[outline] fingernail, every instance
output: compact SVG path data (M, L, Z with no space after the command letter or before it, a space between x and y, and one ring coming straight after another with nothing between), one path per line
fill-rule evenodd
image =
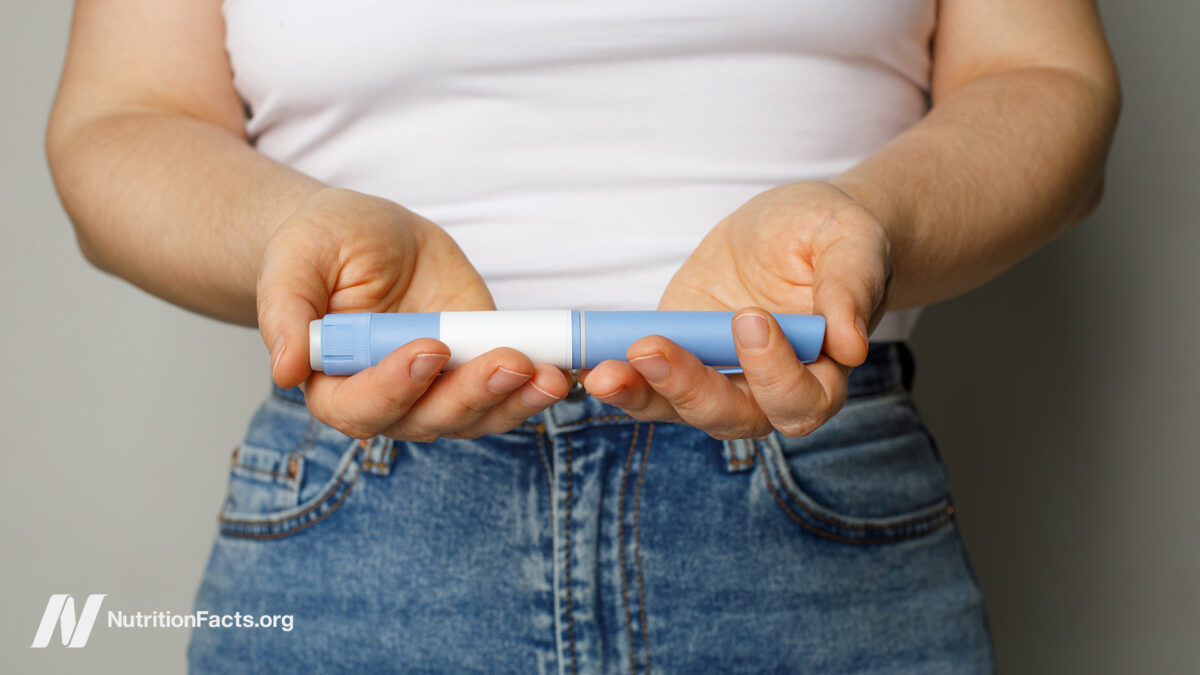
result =
M744 349L759 350L767 346L768 336L768 324L765 318L759 314L749 313L738 316L733 323L733 331L739 343Z
M618 406L623 404L629 400L630 394L628 390L623 386L612 392L602 396L596 396L594 397L610 405Z
M647 356L639 357L634 359L630 362L646 380L653 382L665 380L669 376L670 370L669 364L663 356L659 354L655 354Z
M450 359L448 355L436 353L423 353L417 355L413 360L410 366L410 379L415 382L424 382L432 378L445 364Z
M274 380L276 371L281 360L286 351L285 339L283 335L279 335L275 340L271 350L273 356L271 366L271 374L272 378Z
M521 402L526 406L532 408L544 408L558 401L561 397L554 396L540 387L534 382L530 382L530 386L522 389L520 396Z
M866 320L861 316L856 316L855 321L855 326L857 331L864 342L868 342L869 338L867 332L867 327Z
M516 389L533 376L530 374L524 374L507 369L503 367L498 367L494 374L490 377L486 384L487 389L494 394L505 394L510 393Z

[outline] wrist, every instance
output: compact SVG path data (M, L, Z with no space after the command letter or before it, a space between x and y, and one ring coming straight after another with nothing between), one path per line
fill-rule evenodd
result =
M903 238L904 224L908 220L904 215L903 206L888 194L871 183L853 176L852 172L831 179L829 183L862 208L868 211L879 223L892 241Z
M895 198L869 181L855 175L853 170L828 182L871 215L878 223L886 242L887 266L891 272L889 280L889 308L898 309L909 306L897 291L898 281L904 266L904 261L913 241L912 219L908 215L908 208L902 200Z

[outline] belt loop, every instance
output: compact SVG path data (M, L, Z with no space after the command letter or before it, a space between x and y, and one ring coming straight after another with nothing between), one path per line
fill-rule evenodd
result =
M396 440L379 435L369 439L363 439L358 442L365 453L362 464L362 469L369 473L381 476L389 475L394 465L397 452Z
M755 441L750 439L723 440L723 455L727 472L744 472L753 468L755 461Z

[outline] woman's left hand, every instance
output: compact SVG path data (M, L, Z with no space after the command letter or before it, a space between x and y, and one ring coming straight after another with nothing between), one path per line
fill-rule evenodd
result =
M845 402L849 370L866 359L868 327L876 325L886 306L891 272L891 249L887 232L874 215L832 183L812 182L786 185L759 194L719 223L705 238L671 280L659 304L659 310L741 310L732 318L735 343L743 375L724 375L702 364L697 357L662 336L649 336L634 343L627 351L628 362L606 361L579 375L587 391L600 400L619 407L637 419L687 423L719 439L760 438L774 430L788 436L806 436L834 415ZM816 313L828 319L824 347L818 361L802 365L770 312Z

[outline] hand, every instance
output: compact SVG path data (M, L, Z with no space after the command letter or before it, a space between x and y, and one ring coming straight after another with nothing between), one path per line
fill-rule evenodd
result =
M565 395L570 383L569 375L552 365L536 365L515 349L499 348L472 359L462 367L438 377L451 352L444 343L431 339L415 340L386 356L380 363L350 377L333 377L310 370L308 354L308 324L330 312L428 312L495 309L489 290L454 241L440 227L393 202L347 190L325 189L314 194L276 230L264 251L257 290L259 329L271 353L272 378L280 387L292 387L307 380L306 399L313 416L353 437L365 438L380 434L404 440L431 441L442 436L468 438L507 431Z
M869 332L885 311L891 272L890 244L886 231L874 216L840 189L830 183L798 183L769 190L753 198L714 227L671 280L658 306L662 310L740 310L733 319L735 344L744 375L723 376L663 336L649 336L634 343L627 352L629 362L607 361L580 375L588 392L639 419L681 422L700 428L717 439L760 438L774 430L791 437L809 434L840 410L846 397L849 370L866 359ZM770 312L816 313L828 319L823 355L812 364L801 364Z

